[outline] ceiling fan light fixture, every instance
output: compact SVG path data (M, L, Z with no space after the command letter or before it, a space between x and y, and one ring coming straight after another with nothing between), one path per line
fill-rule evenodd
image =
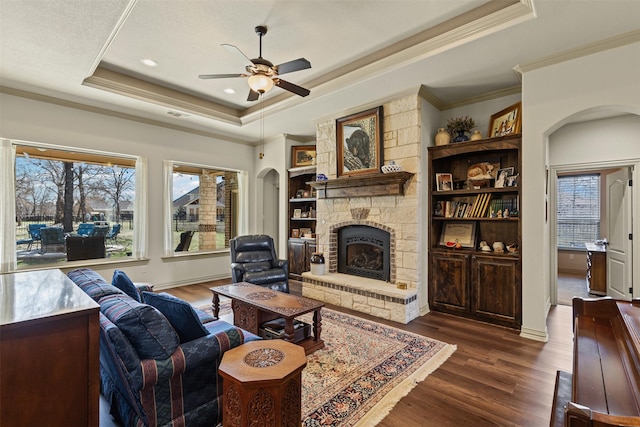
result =
M269 77L263 74L254 74L248 78L248 83L251 89L259 93L265 93L269 91L269 90L273 88L274 84L273 80Z

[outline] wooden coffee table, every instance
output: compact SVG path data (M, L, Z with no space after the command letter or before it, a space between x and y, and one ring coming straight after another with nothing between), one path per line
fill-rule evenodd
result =
M294 325L295 318L313 311L312 335L305 339L296 343L304 348L307 355L325 346L321 338L321 311L324 303L300 296L296 296L244 282L210 288L213 294L213 314L216 319L219 315L220 295L231 298L234 321L234 325L259 336L259 326L265 322L279 318L285 318L284 340L294 343L295 334Z

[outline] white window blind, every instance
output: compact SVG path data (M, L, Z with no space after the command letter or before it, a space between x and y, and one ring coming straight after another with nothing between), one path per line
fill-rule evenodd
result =
M584 248L584 243L594 241L599 238L600 232L600 174L595 174L584 175L562 176L558 177L557 206L558 248Z

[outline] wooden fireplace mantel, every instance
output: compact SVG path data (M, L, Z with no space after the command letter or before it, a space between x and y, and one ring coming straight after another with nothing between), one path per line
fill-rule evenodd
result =
M404 184L415 174L405 171L384 174L384 173L360 176L336 178L325 181L313 181L306 183L317 190L317 199L330 198L364 197L373 196L398 195L404 195Z

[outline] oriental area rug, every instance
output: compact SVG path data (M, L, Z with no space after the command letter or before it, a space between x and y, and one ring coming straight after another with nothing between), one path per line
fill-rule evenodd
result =
M307 365L302 374L302 427L323 426L372 426L381 421L402 397L406 396L414 387L442 364L456 350L455 346L406 331L332 310L322 308L322 337L326 347L307 356ZM221 301L220 316L231 313L230 301ZM312 318L310 314L297 318L307 323L312 323ZM211 313L211 306L200 308Z

